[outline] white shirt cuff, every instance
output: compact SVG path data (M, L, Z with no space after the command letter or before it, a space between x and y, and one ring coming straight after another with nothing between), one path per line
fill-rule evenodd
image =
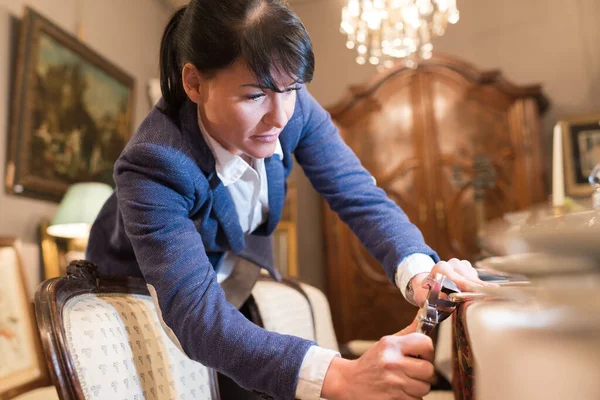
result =
M298 381L295 394L295 399L306 400L319 400L325 376L332 360L337 357L341 357L339 352L332 350L323 348L316 346L311 346L307 352L301 365Z
M396 271L395 278L396 285L399 289L404 297L406 298L406 289L409 282L415 275L422 273L429 273L435 264L434 260L428 255L420 253L416 253L405 257L399 265Z

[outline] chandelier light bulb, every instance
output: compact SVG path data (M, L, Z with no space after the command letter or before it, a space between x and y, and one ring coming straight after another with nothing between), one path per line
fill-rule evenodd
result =
M342 18L340 26L340 31L347 36L346 47L350 49L356 49L358 55L355 62L362 65L367 62L387 68L393 66L396 59L405 59L405 64L411 68L417 68L416 58L426 59L431 58L433 50L432 39L443 35L447 25L457 23L460 15L456 5L456 0L348 0L347 4L342 10Z

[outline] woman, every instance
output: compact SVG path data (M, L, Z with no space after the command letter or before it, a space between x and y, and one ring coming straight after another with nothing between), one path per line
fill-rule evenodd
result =
M281 399L347 399L413 399L426 395L433 372L431 340L410 327L400 335L385 337L357 361L349 361L306 340L265 331L250 322L227 299L218 281L233 276L251 276L251 264L267 269L275 278L270 236L280 218L286 183L295 157L316 189L362 241L402 291L413 302L422 303L427 289L421 284L429 272L443 272L461 286L479 283L476 273L466 261L433 264L439 260L401 210L385 196L340 137L329 116L303 87L313 77L314 61L310 40L301 22L281 0L194 0L173 16L165 31L161 48L161 85L163 98L148 115L115 164L116 193L107 202L92 229L87 257L99 265L100 272L144 277L161 314L166 332L192 358L232 378L242 387Z

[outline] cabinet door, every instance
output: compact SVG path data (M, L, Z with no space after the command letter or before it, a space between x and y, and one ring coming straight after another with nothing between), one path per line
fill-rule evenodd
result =
M539 147L532 146L530 136L533 130L531 116L527 120L524 110L524 100L514 100L506 94L494 88L474 85L458 74L446 71L442 74L426 71L422 74L428 88L422 100L430 106L425 108L430 114L427 119L431 122L426 134L434 160L429 164L428 175L432 183L428 187L436 224L436 249L443 260L454 257L475 260L480 253L477 238L485 227L485 221L500 217L506 212L523 208L544 197L540 178L534 184L531 179L539 158Z
M343 100L329 109L345 140L393 201L397 203L421 230L427 243L437 251L442 259L457 257L473 260L479 254L477 243L478 220L500 217L504 212L525 207L534 202L542 201L544 196L538 140L539 123L537 111L548 106L539 86L518 86L508 83L497 71L481 72L467 63L447 57L435 57L421 62L416 70L398 67L374 76L364 87L352 87ZM328 291L336 332L342 342L354 339L376 339L399 330L413 320L416 310L403 299L398 289L391 284L379 264L368 253L348 228L325 205L324 218L326 240ZM483 207L476 208L475 196L477 187L484 188L476 193L483 198Z
M415 122L419 117L418 102L413 101L418 95L418 88L415 84L416 74L396 76L397 82L389 82L380 86L356 103L352 112L345 113L336 122L345 141L355 152L365 167L375 178L378 184L408 215L413 222L427 223L427 210L423 202L425 189L422 184L425 180L419 137L415 132L421 125ZM390 281L379 263L371 257L355 235L325 206L325 228L327 243L329 292L333 318L340 341L344 342L353 339L378 339L382 336L396 332L410 323L415 315L417 309L406 302L397 288Z

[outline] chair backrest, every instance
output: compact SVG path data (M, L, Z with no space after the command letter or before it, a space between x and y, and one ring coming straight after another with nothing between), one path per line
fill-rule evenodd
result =
M10 399L28 391L49 384L49 377L45 367L45 362L39 339L29 292L27 289L25 267L20 254L20 242L14 238L0 236L0 299L0 399Z
M315 340L319 346L339 351L338 345L331 317L329 304L323 292L312 286L285 278L282 282L277 282L262 275L252 290L252 296L257 308L259 320L254 322L271 331L298 336L308 340Z
M51 373L61 399L183 399L215 400L219 398L215 371L191 360L169 339L161 326L152 300L142 279L127 277L96 277L96 266L86 261L77 261L68 265L66 277L53 279L43 282L37 290L35 301L37 320Z

